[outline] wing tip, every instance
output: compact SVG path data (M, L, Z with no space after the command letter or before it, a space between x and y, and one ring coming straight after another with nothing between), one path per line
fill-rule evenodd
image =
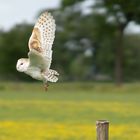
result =
M54 19L51 13L47 11L43 12L40 16L40 17L44 16L45 17L49 17L50 19L50 17Z
M35 25L40 24L44 25L42 24L48 21L51 21L51 24L54 26L56 26L54 17L53 17L51 13L47 11L46 11L42 13L39 17L36 24Z

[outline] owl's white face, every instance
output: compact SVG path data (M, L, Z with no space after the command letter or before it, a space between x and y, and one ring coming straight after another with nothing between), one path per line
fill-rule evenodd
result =
M16 68L19 72L23 72L27 71L28 65L29 67L29 63L28 59L27 59L22 58L18 60L17 63Z

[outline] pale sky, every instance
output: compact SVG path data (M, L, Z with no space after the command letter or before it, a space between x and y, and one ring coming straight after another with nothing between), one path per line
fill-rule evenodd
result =
M140 33L140 25L135 23L136 22L130 22L125 30L126 35L127 34L132 33Z
M60 0L0 0L0 28L4 28L6 30L10 28L14 25L18 23L22 23L23 21L31 23L35 21L34 20L40 10L50 8L48 9L58 7L60 4Z
M59 7L60 3L61 0L26 0L0 0L0 28L7 30L14 26L16 24L24 22L33 23L35 22L35 18L40 10L49 8L54 8ZM127 33L131 32L132 33L140 33L140 26L136 24L133 22L131 22L127 28L125 32ZM89 4L90 6L93 1L94 0L85 0L84 5L84 10L86 10L88 6Z

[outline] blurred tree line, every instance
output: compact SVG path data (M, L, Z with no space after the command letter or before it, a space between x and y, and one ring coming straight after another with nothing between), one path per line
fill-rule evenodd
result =
M86 7L87 0L62 0L60 9L53 9L49 10L55 18L57 27L56 32L56 36L53 47L54 52L53 53L52 68L57 70L60 74L60 78L62 81L75 80L94 80L111 81L115 81L119 85L124 81L132 81L140 79L140 54L139 56L140 48L139 46L140 42L140 34L126 34L125 30L128 24L132 21L139 23L140 21L140 0L91 0L87 3L92 3ZM15 67L17 60L22 57L27 57L28 48L27 44L32 31L33 25L23 23L19 25L16 25L10 30L6 32L2 30L0 32L0 79L27 80L32 80L30 77L22 73L17 72ZM39 14L42 13L43 9Z

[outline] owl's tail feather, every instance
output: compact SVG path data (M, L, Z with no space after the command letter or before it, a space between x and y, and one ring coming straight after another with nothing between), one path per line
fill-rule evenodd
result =
M58 81L58 77L57 77L59 74L57 71L50 69L49 70L45 76L46 80L52 82L57 82Z

